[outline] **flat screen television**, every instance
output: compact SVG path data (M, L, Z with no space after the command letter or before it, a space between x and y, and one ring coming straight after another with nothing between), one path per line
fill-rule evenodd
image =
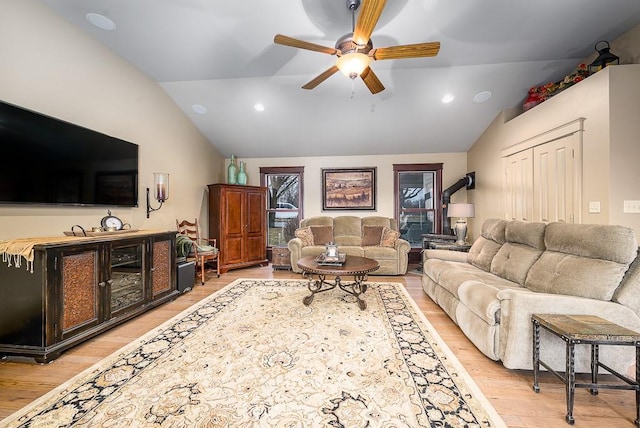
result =
M74 205L85 206L118 206L133 207L138 205L138 145L7 103L0 102L0 204Z

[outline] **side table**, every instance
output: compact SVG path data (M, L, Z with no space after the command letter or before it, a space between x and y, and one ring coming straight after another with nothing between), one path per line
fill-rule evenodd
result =
M573 409L575 388L588 388L592 395L596 395L599 389L615 389L634 390L636 394L636 418L634 423L640 427L640 372L640 333L625 328L596 316L578 315L534 314L532 318L533 330L533 361L534 377L533 390L538 394L540 390L538 383L540 364L566 384L566 395L567 413L565 418L568 424L574 425ZM599 345L613 345L634 346L636 351L636 368L635 381L617 372L599 361ZM564 376L555 371L544 362L540 360L540 326L566 342L566 370ZM591 345L591 383L576 383L575 374L575 344L582 344ZM598 370L600 366L604 369L627 384L598 384Z
M290 250L285 246L273 246L272 249L272 266L273 270L282 269L291 270L291 261Z
M468 244L461 245L453 243L447 243L431 242L427 245L429 249L439 249L453 251L468 252L472 245Z

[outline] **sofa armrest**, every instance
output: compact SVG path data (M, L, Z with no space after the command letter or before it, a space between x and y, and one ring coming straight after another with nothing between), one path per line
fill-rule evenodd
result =
M622 305L609 301L603 301L581 297L535 292L523 289L503 289L496 295L500 303L500 322L501 326L499 350L499 356L506 368L523 368L523 362L530 363L532 356L532 328L531 315L536 314L558 314L595 315L636 331L640 330L640 318L630 309ZM555 364L556 368L563 362L564 353Z
M428 259L437 259L447 261L459 262L464 263L468 262L468 253L465 252L433 249L426 249L423 252L422 260L423 258L423 263Z
M300 238L293 238L288 242L287 246L290 251L290 255L291 267L292 271L297 273L301 273L302 271L297 265L298 260L300 260L302 251L302 242Z
M398 252L408 254L411 248L411 246L409 242L403 239L397 239L396 241L395 248Z

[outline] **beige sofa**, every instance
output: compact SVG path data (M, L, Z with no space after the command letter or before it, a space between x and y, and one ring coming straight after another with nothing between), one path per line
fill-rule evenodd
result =
M335 217L319 216L301 220L300 229L310 228L316 238L313 243L307 242L305 246L303 240L297 237L290 240L287 244L291 254L291 265L294 272L302 272L297 265L298 260L306 256L317 256L325 250L325 243L331 241L338 245L339 253L370 258L379 262L380 268L370 275L403 275L407 272L408 254L411 245L405 240L397 238L391 246L380 246L380 232L385 228L397 231L397 225L395 219L378 216L359 217L353 216L339 216Z
M532 335L531 314L538 313L596 315L636 331L640 331L640 263L637 258L638 246L632 230L626 227L610 225L579 225L560 223L543 224L489 219L482 226L481 236L475 241L468 254L442 250L426 250L423 255L423 273L422 280L424 291L444 310L481 352L493 360L500 360L505 367L513 369L532 369ZM541 358L555 369L565 371L565 343L542 329L541 340ZM602 362L625 374L635 362L635 351L633 347L601 346L600 351ZM589 372L589 346L577 346L576 351L576 371Z

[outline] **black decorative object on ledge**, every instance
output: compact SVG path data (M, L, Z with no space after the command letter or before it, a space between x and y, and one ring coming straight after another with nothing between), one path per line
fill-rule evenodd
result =
M602 41L597 42L594 48L598 53L598 56L588 67L589 74L593 74L610 65L614 64L619 66L619 57L610 52L610 44L606 41L602 40ZM606 43L606 47L601 47L601 49L598 49L599 44L601 46Z

